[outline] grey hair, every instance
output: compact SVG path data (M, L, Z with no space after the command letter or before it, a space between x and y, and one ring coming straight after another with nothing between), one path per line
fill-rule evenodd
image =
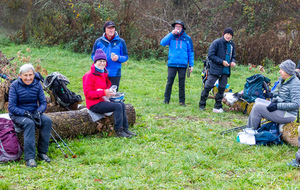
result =
M28 70L32 70L35 74L35 70L32 64L28 63L30 64L25 64L20 67L19 74L20 74L30 71Z

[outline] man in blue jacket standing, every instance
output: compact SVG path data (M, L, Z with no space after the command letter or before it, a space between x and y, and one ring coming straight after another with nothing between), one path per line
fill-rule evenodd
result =
M179 101L180 105L185 107L185 75L187 67L190 67L189 72L192 72L194 64L194 52L192 40L185 32L186 29L183 21L178 20L172 24L173 30L161 40L160 44L163 46L169 45L168 64L167 63L168 69L168 79L165 91L164 100L164 104L169 104L172 90L172 86L177 73L178 71L179 85Z
M128 59L128 54L126 45L125 41L121 38L120 38L118 34L115 30L115 23L111 21L106 21L103 27L104 32L103 36L102 36L96 40L94 44L93 49L91 56L91 59L94 60L94 56L97 49L101 49L105 52L107 59L107 64L106 69L107 69L109 73L109 77L108 77L111 82L112 85L116 85L118 90L121 76L121 69L122 63L126 62Z
M236 65L235 60L235 45L232 41L233 33L233 29L229 27L224 30L222 38L217 39L213 41L209 48L208 58L211 62L210 69L207 81L205 83L204 89L201 93L201 98L199 104L200 110L205 110L206 103L210 90L213 88L216 81L219 80L218 88L218 92L215 97L215 104L212 112L219 113L223 113L222 105L222 101L224 93L227 83L228 79L230 76L230 67L234 67Z

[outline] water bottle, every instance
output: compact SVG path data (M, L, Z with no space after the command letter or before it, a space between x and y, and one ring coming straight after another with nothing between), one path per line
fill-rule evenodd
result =
M116 94L117 88L117 86L116 85L112 85L109 90L113 92L115 94Z

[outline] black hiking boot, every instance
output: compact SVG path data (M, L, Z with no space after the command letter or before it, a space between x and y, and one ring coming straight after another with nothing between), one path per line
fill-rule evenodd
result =
M133 136L137 136L138 135L132 132L128 130L130 129L126 128L128 129L123 129L123 131L129 135Z
M49 157L48 158L47 154L39 154L41 153L37 154L37 157L40 159L45 161L46 162L50 163L51 161Z
M133 137L125 132L124 131L121 127L120 129L118 129L115 133L116 137L121 137L130 138Z
M37 165L34 159L30 159L26 161L26 166L29 167L37 167Z
M180 104L180 106L186 107L186 104L183 102L178 103Z
M164 100L163 103L165 104L169 104L169 101Z

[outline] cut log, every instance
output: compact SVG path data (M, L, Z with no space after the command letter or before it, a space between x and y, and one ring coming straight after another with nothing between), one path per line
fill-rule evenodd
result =
M60 112L44 113L52 119L53 124L52 126L59 135L63 138L74 138L79 136L83 136L100 133L101 132L108 132L109 137L114 134L114 119L113 115L108 117L106 116L98 121L94 123L89 115L87 108L83 109L79 110ZM136 118L136 113L134 107L130 104L126 104L126 112L129 125L134 125ZM23 133L19 133L18 136L23 145ZM38 138L38 132L36 132L36 143ZM52 133L54 137L56 137L54 133Z
M298 147L298 129L300 125L299 123L293 122L291 123L289 123L283 126L282 139L282 140L291 145L294 146Z

